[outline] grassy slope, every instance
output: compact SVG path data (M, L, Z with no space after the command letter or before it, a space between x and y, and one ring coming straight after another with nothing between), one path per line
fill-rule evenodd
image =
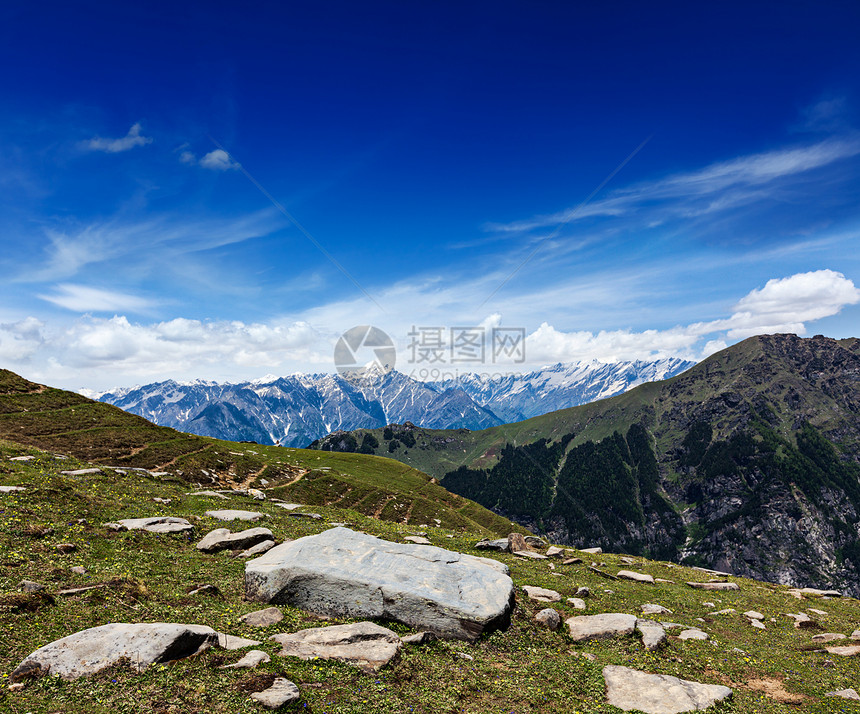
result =
M224 632L260 639L273 661L252 673L216 668L239 658L242 652L209 651L197 658L138 674L121 666L92 679L65 682L48 677L15 694L0 688L0 711L47 713L168 712L260 712L239 687L256 673L280 673L300 685L302 701L284 711L375 713L607 712L601 670L605 664L618 664L699 681L727 684L736 690L734 702L718 707L717 712L860 712L860 704L821 696L828 691L857 685L857 660L808 651L812 630L796 630L783 613L819 608L828 614L816 617L827 631L849 633L860 625L860 602L854 600L798 601L788 596L784 587L739 579L739 592L711 593L686 588L683 581L708 579L703 573L665 563L640 560L625 565L616 554L597 556L609 573L628 567L676 582L651 585L606 580L581 565L528 561L505 554L493 555L509 565L515 583L550 587L568 598L582 585L592 589L587 612L635 612L640 603L657 602L673 610L670 620L706 629L712 642L671 640L660 653L646 652L635 638L574 645L564 632L552 633L534 627L533 614L545 605L530 602L519 593L512 627L475 643L443 642L403 650L401 660L372 677L340 663L279 658L267 635L321 625L318 619L292 607L283 607L286 617L280 624L261 630L241 625L237 617L261 606L242 599L244 563L225 554L204 556L193 547L199 535L223 524L202 515L207 508L254 508L268 514L266 523L279 540L321 532L329 521L347 521L368 533L400 541L410 528L335 507L317 507L325 521L298 520L270 503L234 495L229 501L185 495L189 487L177 479L103 469L93 475L64 476L58 472L90 465L0 440L0 485L26 485L26 491L0 495L0 660L0 680L30 652L48 642L84 628L110 622L168 621L205 624ZM197 524L195 537L105 531L102 521L157 514L187 517ZM45 582L52 593L65 586L112 583L82 596L61 598L32 612L16 610L18 584L23 578ZM472 548L478 534L432 526L427 529L434 545L485 556ZM202 583L216 584L224 597L187 596L186 587ZM758 632L738 613L755 609L767 616L767 631ZM78 551L62 556L53 547L62 541L77 544ZM334 469L343 456L311 453ZM563 602L553 605L565 617L578 613ZM734 608L737 613L711 617L712 609ZM28 463L8 460L22 453L37 457ZM87 567L86 577L70 572L74 564ZM55 530L40 538L33 534L46 526ZM153 502L155 496L172 500L167 506ZM575 656L582 653L595 654L595 662ZM404 626L390 625L401 634L408 631Z
M303 503L344 505L363 513L420 526L438 519L447 527L503 535L522 528L466 499L449 493L425 474L391 459L229 442L187 434L159 426L107 404L95 402L77 394L32 383L7 370L0 370L0 438L108 465L166 471L189 482L211 483L223 486L258 486L262 478L284 499L301 499Z

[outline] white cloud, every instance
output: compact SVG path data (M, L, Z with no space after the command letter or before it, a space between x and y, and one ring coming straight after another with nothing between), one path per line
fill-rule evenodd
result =
M34 317L29 317L13 323L0 323L0 360L24 363L35 354L45 342L43 333L44 323Z
M197 162L196 156L190 151L186 150L182 151L179 157L179 161L182 163L191 165Z
M238 169L240 165L232 159L228 153L221 149L215 149L202 157L199 162L202 167L213 170L222 171Z
M142 135L142 127L140 123L135 123L130 129L125 137L114 139L96 137L87 141L82 144L85 149L110 153L118 153L126 151L138 146L143 146L152 143L153 139Z
M139 297L114 291L109 291L82 285L68 284L57 285L53 295L39 295L38 297L61 307L78 312L120 312L129 311L135 313L145 312L154 306L153 302Z
M753 290L735 304L732 315L728 318L659 330L634 331L630 330L561 332L545 322L527 338L528 358L530 362L538 361L549 362L596 359L607 362L677 356L693 359L702 359L727 346L727 340L733 341L759 334L780 333L806 334L806 323L835 315L845 306L860 303L860 290L842 274L831 270L820 270L768 281L763 288ZM703 347L699 343L705 336L714 336Z

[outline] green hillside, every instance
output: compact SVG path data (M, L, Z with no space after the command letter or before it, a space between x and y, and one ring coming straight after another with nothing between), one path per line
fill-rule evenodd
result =
M229 442L187 434L159 426L107 404L90 400L77 394L32 383L7 370L0 370L0 438L105 466L146 469L184 482L222 488L259 488L264 482L275 496L308 504L345 507L376 517L419 527L438 520L447 527L504 535L514 529L525 530L469 500L446 491L429 476L392 459Z

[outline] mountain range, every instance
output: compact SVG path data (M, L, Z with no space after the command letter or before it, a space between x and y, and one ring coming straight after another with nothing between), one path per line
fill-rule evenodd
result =
M588 362L558 364L527 373L495 377L468 374L448 381L422 382L396 371L369 374L361 380L333 374L299 374L281 377L269 376L258 380L234 384L203 381L185 382L168 381L98 393L83 391L86 396L109 403L161 425L204 436L302 448L332 432L381 427L391 423L411 422L422 427L440 429L484 429L622 393L641 383L676 375L695 364L674 358L657 360L614 363Z

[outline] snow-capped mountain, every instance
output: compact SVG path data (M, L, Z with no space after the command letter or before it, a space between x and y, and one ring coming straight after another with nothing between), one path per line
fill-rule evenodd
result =
M531 372L491 378L475 374L465 374L456 379L435 383L435 387L444 389L459 388L466 392L477 403L490 409L507 423L522 420L554 411L595 401L620 394L642 383L667 379L692 367L696 363L675 358L666 358L661 360L606 363L596 361L568 363L560 363Z
M480 429L522 419L618 394L643 382L667 378L687 369L694 363L673 359L649 362L559 364L528 373L492 379L469 375L448 382L421 382L395 371L384 374L371 374L359 381L331 374L275 376L234 384L197 380L187 383L168 381L88 395L160 424L196 434L234 440L302 447L334 431L376 427L408 421L427 428L457 428Z

